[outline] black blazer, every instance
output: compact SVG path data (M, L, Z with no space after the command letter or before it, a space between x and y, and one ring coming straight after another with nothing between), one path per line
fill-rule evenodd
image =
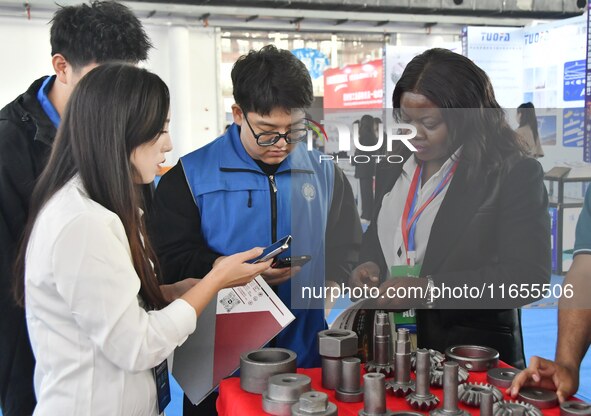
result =
M460 162L433 225L421 271L422 276L430 275L436 285L444 281L447 286L464 285L481 287L485 283L504 284L523 283L549 283L551 271L550 226L547 194L543 181L543 169L535 159L514 156L507 159L504 167L491 175L481 171L472 176L473 181L469 181L466 163ZM483 300L461 305L463 309L417 310L417 334L419 347L443 351L451 345L472 344L488 346L498 350L502 360L518 368L525 367L521 327L519 306L531 302L533 298L499 301L495 300L501 293L496 290L494 307L500 309L481 309ZM376 208L373 220L364 236L361 261L375 261L383 274L387 269L377 233L377 219L384 195L391 190L402 172L402 164L379 163L377 171L376 182Z

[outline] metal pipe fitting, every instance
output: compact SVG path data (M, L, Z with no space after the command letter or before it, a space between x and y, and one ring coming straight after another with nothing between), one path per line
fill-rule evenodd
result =
M499 354L495 349L487 347L474 345L460 345L450 347L446 350L445 354L448 360L456 361L457 362L469 371L486 371L491 368L494 368L498 366Z
M360 380L361 376L361 366L360 359L352 357L350 358L345 358L341 360L341 376L340 383L335 392L335 396L338 401L350 403L359 402L363 401L363 392L361 389L361 384Z
M591 416L591 405L588 403L576 401L565 401L560 406L560 416Z
M418 349L416 353L416 391L410 394L405 398L408 404L415 409L423 411L428 411L436 407L439 403L439 398L430 392L430 379L431 357L430 351L423 349Z
M297 368L296 361L297 357L296 353L290 350L279 348L265 348L248 352L241 355L240 360L240 385L242 389L250 393L261 394L267 387L268 378L276 374L289 373L295 373Z
M267 390L263 392L262 398L263 410L266 412L276 416L290 416L292 407L299 399L302 394L311 390L311 380L308 376L300 374L291 373L289 374L283 374L275 375L269 378Z
M482 391L480 397L480 416L493 416L493 399L494 401L493 394L489 391Z
M385 375L381 373L369 373L364 375L364 409L359 411L359 416L391 416L391 412L386 409Z
M302 394L299 399L298 403L294 404L291 411L291 416L337 416L338 412L336 405L328 401L328 397L326 393L314 391L310 391Z
M528 403L540 409L547 409L552 408L558 406L558 399L557 394L553 391L536 387L524 387L520 389L518 396L518 400Z
M507 388L511 386L512 382L516 375L520 373L521 370L519 370L512 368L502 368L498 367L487 370L487 382L499 388Z
M367 372L378 372L383 374L386 376L391 376L394 370L394 364L392 360L392 352L391 329L387 313L377 313L375 318L374 329L373 359L371 361L367 362L365 367Z
M398 397L403 397L409 394L415 390L415 383L410 376L411 369L410 360L410 342L407 336L408 332L407 330L405 334L399 332L398 340L396 344L395 364L396 370L394 380L388 381L386 384L386 390Z
M469 413L458 408L458 380L459 364L454 361L450 362L445 362L443 369L443 385L444 393L443 408L434 410L429 413L433 416L469 416Z
M358 339L357 335L354 331L346 330L332 330L330 329L318 332L319 352L321 357L322 367L322 385L325 389L332 390L338 388L341 372L341 358L350 357L356 355L358 350Z

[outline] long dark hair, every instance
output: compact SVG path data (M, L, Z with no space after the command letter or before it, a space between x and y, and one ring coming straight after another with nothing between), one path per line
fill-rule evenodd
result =
M538 123L533 103L528 102L522 104L518 106L517 113L520 114L520 120L519 127L529 126L532 131L536 144L539 140L539 136Z
M492 85L486 73L466 57L445 49L433 48L415 57L406 67L394 90L392 98L395 118L399 119L399 113L401 98L405 91L423 95L439 107L448 129L449 157L462 145L462 161L468 163L468 177L473 177L473 173L482 169L486 172L501 168L507 156L524 154L517 141L515 133L507 123L504 112L496 101Z
M17 302L22 305L24 301L25 254L33 226L42 207L75 175L79 175L89 197L107 209L118 215L124 227L129 242L134 267L141 281L140 295L149 307L158 308L166 304L159 288L159 283L151 262L157 263L146 232L144 223L139 209L142 205L139 186L134 183L135 171L129 157L135 148L158 137L165 123L169 108L169 91L164 82L156 75L134 66L123 64L104 64L94 69L81 79L68 102L47 167L40 176L32 195L29 217L20 246L15 267L17 279L14 292Z

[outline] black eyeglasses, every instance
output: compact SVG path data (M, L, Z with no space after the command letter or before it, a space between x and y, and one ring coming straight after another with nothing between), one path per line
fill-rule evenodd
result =
M308 134L311 130L307 124L307 121L301 122L302 126L301 128L296 128L288 130L286 133L272 132L266 132L256 133L249 122L245 111L243 114L247 124L256 140L258 145L264 147L273 145L283 138L287 144L291 144L301 142L307 139Z

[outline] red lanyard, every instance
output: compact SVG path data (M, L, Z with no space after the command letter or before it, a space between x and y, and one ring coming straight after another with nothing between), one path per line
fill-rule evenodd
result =
M415 211L417 200L418 202L418 191L420 185L423 167L422 163L416 167L410 187L407 196L404 210L402 218L402 229L403 239L405 247L407 259L407 265L414 265L414 252L415 250L414 237L416 226L418 219L427 206L437 197L451 180L458 166L458 160L451 167L427 200ZM412 256L408 254L413 253Z

